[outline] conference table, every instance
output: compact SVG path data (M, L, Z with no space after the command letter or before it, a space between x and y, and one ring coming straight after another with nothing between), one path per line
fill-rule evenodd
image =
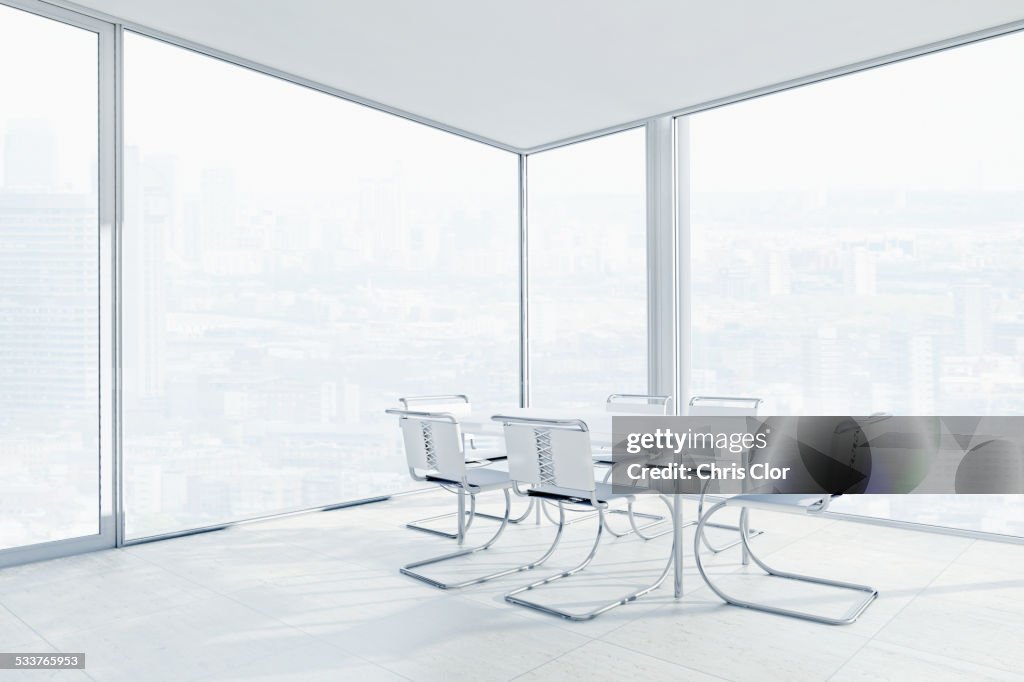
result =
M613 416L639 416L635 413L614 413L609 411L580 408L551 408L532 407L528 408L509 408L496 413L475 412L459 419L465 433L490 436L503 434L502 425L491 418L496 415L538 419L579 419L587 425L591 439L591 443L597 453L602 454L607 450L607 459L611 460L612 450L614 443ZM672 530L673 544L671 561L673 565L673 590L675 598L681 598L683 586L683 494L673 493L672 498Z

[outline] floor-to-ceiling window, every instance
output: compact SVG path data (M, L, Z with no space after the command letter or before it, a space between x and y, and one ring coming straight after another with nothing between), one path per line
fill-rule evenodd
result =
M100 239L98 178L99 36L94 32L0 5L0 550L99 534L100 530Z
M767 414L1020 414L1024 409L1024 279L1024 91L1018 86L1024 61L1024 35L1010 35L690 116L677 129L690 149L679 161L688 164L687 209L692 237L692 392L761 397ZM845 498L835 508L898 519L1024 536L1024 500L1019 497L880 497Z
M528 156L528 264L530 391L532 404L540 406L597 407L612 393L647 393L647 311L645 173L645 130L638 128Z
M383 414L401 395L467 393L481 409L507 407L518 402L518 156L136 34L125 34L124 419L124 469L127 536L135 538L282 511L360 499L411 487L394 418Z

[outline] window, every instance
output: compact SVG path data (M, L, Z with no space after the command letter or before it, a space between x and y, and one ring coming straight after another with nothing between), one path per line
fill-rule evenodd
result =
M645 130L640 128L528 156L529 284L531 403L538 406L594 407L612 393L647 393L647 313L645 168Z
M0 161L0 449L0 549L94 535L99 532L100 486L99 415L99 340L98 109L98 34L0 5Z
M1021 331L1024 327L1024 136L1024 92L1014 85L1024 53L1024 36L1012 35L701 113L680 120L679 135L689 135L689 218L692 232L692 386L695 393L762 397L768 414L1020 414L1024 409ZM1023 498L948 498L941 508L918 496L843 499L836 509L1024 536Z
M139 35L125 37L126 159L124 253L124 447L127 535L133 538L289 510L363 499L411 487L395 420L382 412L406 394L466 393L483 408L513 405L518 401L517 156Z

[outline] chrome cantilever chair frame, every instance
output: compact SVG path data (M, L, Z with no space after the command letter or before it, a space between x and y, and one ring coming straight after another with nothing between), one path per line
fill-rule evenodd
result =
M645 530L665 522L667 517L656 514L634 511L631 506L626 510L608 509L606 515L599 517L607 532L614 537L622 537L633 534L645 540L651 540L673 532L671 528L649 535L643 534ZM643 394L610 394L606 400L606 411L614 413L655 416L670 415L673 403L672 396ZM608 515L625 514L629 517L630 529L622 532L616 531L609 522ZM590 508L565 510L562 511L579 512L584 514L564 523L568 525L587 520L596 515ZM604 466L609 466L603 482L607 483L615 471L616 461L609 459L600 459L595 456L595 463ZM549 502L539 501L540 508L549 522L556 523L548 510ZM642 526L637 525L636 517L652 521ZM694 521L684 525L696 525Z
M503 490L506 507L506 512L498 529L491 538L481 545L434 557L406 564L400 568L400 573L421 581L433 587L446 590L460 588L482 583L507 574L514 571L502 571L457 582L446 583L413 570L421 567L444 562L489 549L502 535L509 522L508 513L510 506L510 499L508 489ZM477 493L469 493L473 498Z
M470 496L469 509L466 509L466 494L461 488L442 485L442 488L457 495L457 511L439 514L407 522L406 528L455 540L462 544L466 533L471 526L474 519L478 517L496 521L503 521L503 516L476 511L474 497ZM416 405L427 407L432 404L437 405L465 405L467 412L471 403L467 394L450 394L448 395L431 395L402 397L398 399L404 411L413 410ZM457 517L457 526L454 532L431 527L424 524L449 518ZM533 509L533 500L521 516L508 519L508 523L519 524L528 518ZM484 457L478 460L469 460L478 466L486 466L497 460ZM476 447L472 437L468 437L464 434L464 449L466 440L472 448Z
M501 490L504 496L505 510L499 527L492 537L481 545L410 563L400 568L401 573L439 589L456 589L482 583L499 577L531 568L542 563L554 551L554 547L538 561L457 582L447 583L420 573L414 569L455 559L489 549L503 534L509 523L510 500L509 491L513 486L511 479L499 476L490 482L480 485L469 482L472 471L467 472L462 440L457 419L449 413L436 413L391 409L385 412L399 416L406 445L410 474L415 480L428 481L459 488L474 500L476 495L484 492ZM409 454L410 444L409 437L404 428L404 421L415 420L421 423L425 464L429 466L433 460L438 473L422 475L417 471L413 456ZM437 451L439 438L434 429L423 426L424 422L437 422L454 428L457 438L448 438L447 447L458 450L449 453L447 457ZM561 533L555 540L556 546Z
M419 519L406 523L404 527L450 539L456 539L460 544L472 525L473 520L478 517L490 520L503 521L503 516L476 511L475 497L469 496L469 508L466 510L466 493L460 488L441 484L439 487L447 491L458 495L458 510ZM421 524L443 519L461 516L464 520L460 527L454 532L429 527ZM522 514L516 517L509 517L508 523L513 525L522 523L528 519L533 510L534 501L530 500L528 505Z
M522 598L517 595L571 576L583 571L594 559L601 541L602 530L605 526L603 516L607 509L607 505L595 507L600 517L594 542L588 555L574 567L530 584L521 587L506 594L505 601L536 610L568 620L577 622L590 620L609 610L636 600L660 587L664 582L672 568L672 559L670 558L656 580L651 584L587 612L577 614ZM587 502L588 505L602 504L593 499ZM565 525L559 524L559 534Z
M643 531L666 521L668 517L633 511L631 504L626 510L608 509L607 514L599 517L609 535L619 537L634 534L645 540L652 540L672 532L671 528L645 536ZM643 416L668 416L672 413L673 396L646 394L610 394L606 399L606 411L617 414ZM617 532L608 521L608 515L627 513L631 529L624 532ZM607 483L614 473L617 463L613 460L595 459L595 463L609 467L602 482ZM637 527L636 517L650 519L651 523ZM696 525L694 521L688 522L683 526Z
M853 623L862 614L878 595L877 590L868 586L778 570L769 566L754 553L749 543L749 534L741 531L740 538L747 556L769 576L829 586L867 594L849 609L844 617L837 618L740 599L727 594L711 580L704 567L701 557L701 536L711 517L726 506L741 506L744 510L758 508L769 511L810 515L819 514L827 509L831 496L823 495L809 505L780 503L759 503L754 498L767 496L740 495L716 503L700 518L694 543L696 565L704 581L715 594L728 604L760 611L793 617L829 625L840 625ZM815 496L780 495L779 497L799 497L805 500ZM740 525L744 532L748 517L742 517Z
M671 552L664 568L653 583L586 612L574 613L520 597L522 593L531 591L581 572L591 564L596 555L605 527L604 515L609 506L607 502L597 498L597 483L591 479L589 487L567 488L560 485L561 475L556 471L554 445L551 438L552 431L563 430L582 434L579 452L580 462L585 457L591 473L589 478L593 479L593 464L587 424L577 419L542 419L497 415L491 418L504 424L508 442L511 428L533 428L534 451L520 453L509 450L510 472L517 485L521 482L538 487L529 489L527 495L556 500L560 511L557 540L565 525L564 504L588 506L597 512L598 520L594 543L586 557L574 567L516 589L504 595L507 602L573 621L588 621L607 611L635 600L649 593L662 585L672 567L673 556ZM527 480L519 481L514 469L529 469L535 462L537 476L524 476ZM580 477L581 467L577 461L573 485L586 484ZM631 507L633 497L617 494L616 498L625 499ZM555 550L553 545L544 556L545 560ZM631 523L636 527L631 510Z
M755 416L758 408L764 401L759 398L752 398L721 396L693 396L688 403L691 410L701 402L707 401L719 403L736 403L749 406ZM697 536L707 549L716 554L743 544L742 562L744 566L749 564L749 558L746 548L746 544L739 538L720 546L713 545L708 539L705 532L700 532ZM749 528L747 521L747 511L744 507L740 512L740 522L738 526L726 523L709 523L706 527L740 532L741 527L745 527L748 539L756 537L764 533L763 530ZM699 520L703 515L707 493L712 481L708 479L702 487L698 500L698 507L697 516Z
M649 535L642 532L652 527L659 525L667 520L666 516L634 511L631 502L625 510L617 509L605 509L606 514L619 514L626 515L629 521L630 529L623 532L619 532L612 528L606 516L600 516L599 521L611 536L617 538L635 535L643 540L648 541L672 533L672 528ZM569 525L595 517L594 508L570 509L568 510L560 507L560 519L556 520L552 518L548 509L549 501L539 500L544 515L548 521L554 524ZM578 511L587 515L567 521L563 520L565 511L573 512ZM648 524L638 525L637 518L652 519ZM684 523L684 527L695 525L696 521Z
M557 531L551 544L541 556L531 562L500 570L487 575L452 583L445 583L412 570L424 566L439 563L460 557L470 555L490 548L501 535L508 524L503 523L497 532L486 542L479 546L407 564L400 569L401 573L426 583L434 587L445 590L457 589L478 584L509 575L534 569L546 562L555 551L559 544L562 537L564 526L564 509L559 505L561 523L557 524ZM508 490L505 490L506 504L510 503Z

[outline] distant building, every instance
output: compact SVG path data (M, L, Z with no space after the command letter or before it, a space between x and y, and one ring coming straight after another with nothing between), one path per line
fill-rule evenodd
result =
M983 355L991 352L993 344L992 303L992 287L986 284L957 285L953 288L954 300L954 313L960 329L964 353L968 355Z
M0 313L0 413L0 424L12 414L22 414L19 424L26 425L25 419L38 420L41 426L75 417L95 421L98 384L97 360L99 349L99 239L96 196L72 194L13 192L0 190L0 290L8 294Z

